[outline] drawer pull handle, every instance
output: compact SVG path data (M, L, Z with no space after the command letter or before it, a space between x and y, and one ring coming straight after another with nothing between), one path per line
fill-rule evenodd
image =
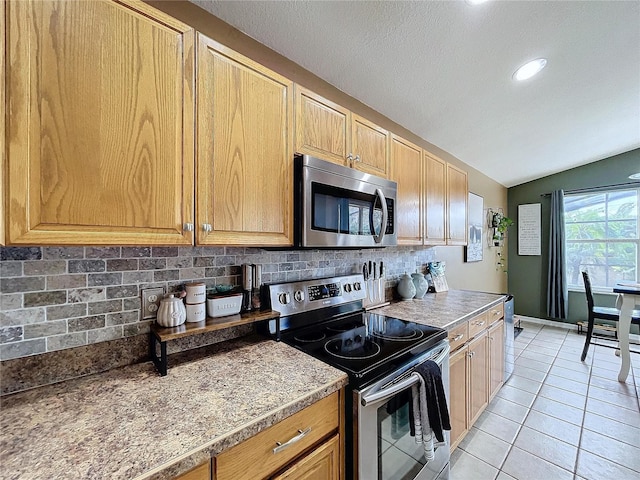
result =
M493 314L495 316L499 315L501 313L498 311L494 311Z
M311 432L312 428L310 427L304 430L298 430L299 434L284 443L276 442L277 446L273 449L273 453L276 454L282 451L297 442L304 438L305 436Z
M458 341L464 337L464 335L463 334L459 334L457 335L453 338L454 343L456 341Z

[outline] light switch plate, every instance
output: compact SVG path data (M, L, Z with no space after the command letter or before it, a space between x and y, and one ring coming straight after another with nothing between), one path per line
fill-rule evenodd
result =
M156 318L158 309L160 305L160 302L163 297L165 291L164 287L154 287L154 288L141 289L142 303L142 319L144 320Z

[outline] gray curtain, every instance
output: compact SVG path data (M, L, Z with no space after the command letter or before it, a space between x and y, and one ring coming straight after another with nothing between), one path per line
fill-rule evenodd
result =
M565 319L567 317L568 303L568 293L566 275L565 227L564 222L564 195L562 190L557 190L551 193L551 207L549 241L548 289L547 292L547 313L548 317L553 318Z

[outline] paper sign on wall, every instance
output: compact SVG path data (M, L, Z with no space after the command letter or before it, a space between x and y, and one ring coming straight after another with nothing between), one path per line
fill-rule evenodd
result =
M518 206L518 255L541 255L541 203L534 204L524 204Z

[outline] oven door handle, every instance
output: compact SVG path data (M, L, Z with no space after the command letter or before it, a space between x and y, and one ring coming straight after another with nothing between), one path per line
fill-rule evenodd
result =
M405 379L369 395L363 396L361 400L362 405L364 406L387 399L408 388L419 382L419 376L412 374Z
M386 387L374 392L374 393L364 395L361 399L362 406L366 406L373 403L388 399L400 392L412 386L420 381L419 374L412 372L409 376L398 382L390 384ZM448 342L435 358L430 358L426 360L432 360L440 366L445 357L449 355L450 349Z

